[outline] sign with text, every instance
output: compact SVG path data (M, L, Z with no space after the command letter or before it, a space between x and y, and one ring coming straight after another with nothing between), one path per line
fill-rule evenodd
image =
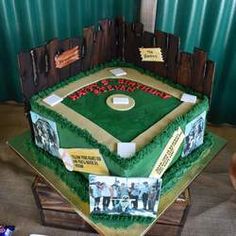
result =
M139 48L140 54L142 61L157 62L164 62L163 57L161 50L161 48Z
M98 149L77 148L73 148L69 149L60 149L59 151L62 159L67 170L72 171L76 171L80 172L91 173L101 175L109 175L109 172L103 159L103 158Z
M165 147L162 153L158 159L150 175L150 177L155 177L159 178L163 175L165 171L168 167L175 156L185 137L185 136L181 128L179 127L173 134L172 136Z

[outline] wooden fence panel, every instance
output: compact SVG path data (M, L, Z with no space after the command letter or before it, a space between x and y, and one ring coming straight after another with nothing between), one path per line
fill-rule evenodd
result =
M48 81L46 77L46 57L45 59L46 47L44 46L36 48L30 51L33 69L33 79L35 86L35 91L40 91L48 87Z
M59 44L60 43L58 39L55 39L51 41L47 44L48 60L48 62L49 68L47 76L49 78L48 81L48 85L51 86L55 84L60 81L60 79L57 68L55 66L55 56L56 56L58 52Z
M92 53L92 62L90 66L91 67L96 66L98 64L102 63L104 56L104 50L102 42L103 36L103 35L102 31L97 31L99 32L94 32L93 50Z
M134 53L135 47L134 49L135 36L132 29L133 28L131 24L126 24L125 27L125 40L124 51L124 55L125 61L131 63L135 63L136 61L134 57Z
M82 69L83 71L87 70L91 67L93 66L93 54L94 48L93 50L94 44L94 27L87 27L89 28L85 28L83 32L84 38L83 44L84 50L84 57L82 61Z
M132 24L126 24L125 31L125 38L124 57L125 61L136 64L137 66L141 65L141 60L140 56L139 49L142 45L142 41L143 25L140 23L136 23Z
M116 59L118 56L118 36L116 34L116 24L115 20L110 20L112 21L109 21L108 40L108 43L110 50L108 50L107 55L107 61L111 61L112 59Z
M203 88L204 78L206 66L207 55L206 54L203 50L199 49L195 49L193 54L192 55L192 61L193 63L192 68L191 87L191 88L200 93L204 92L203 91Z
M33 79L33 68L31 56L29 52L25 53L20 53L18 56L18 60L20 76L22 90L23 98L25 102L26 103L31 96L35 94L36 91Z
M141 58L139 50L140 47L142 47L143 37L143 24L141 23L135 23L133 26L134 33L136 37L136 41L135 48L136 46L134 53L135 51L135 59L137 63L138 66L141 66L142 62L141 63Z
M149 32L147 32L145 31L142 36L142 44L141 46L145 48L153 48L154 46L154 34ZM155 64L157 63L153 62L148 62L142 61L139 65L145 69L149 70L153 72L154 70ZM140 58L141 60L141 57Z
M115 29L116 45L117 50L116 53L116 57L120 59L123 59L124 57L124 46L125 30L125 23L123 19L123 18L120 17L116 19L115 24Z
M65 79L70 77L70 65L69 65L67 66L66 66L62 68L56 68L57 72L58 72L59 80L61 81ZM69 49L70 49L70 39L64 39L66 40L59 41L58 50L57 48L57 53L60 54L64 52ZM54 67L55 65L55 57L54 59Z
M160 47L161 49L164 61L165 62L157 62L155 63L154 72L163 77L166 77L167 73L167 50L168 34L160 31L156 31L155 34L155 47Z
M109 20L107 19L99 22L100 26L100 31L98 32L101 32L100 47L98 50L98 54L100 55L100 60L97 64L103 63L108 61L109 56L111 49L111 37L109 35Z
M84 55L83 54L84 52L83 47L81 41L82 40L78 37L76 38L71 38L70 41L70 48L75 48L73 47L79 46L79 49L80 59L76 61L70 65L70 76L73 76L79 73L80 71L81 73L82 68L81 61Z
M203 93L209 97L210 98L211 98L213 85L213 81L215 72L215 63L213 61L209 60L206 63L206 68L205 75L203 79Z
M176 36L172 34L169 34L168 37L168 45L166 62L167 66L167 75L166 73L167 78L168 78L175 82L177 81L177 72L179 56L179 51L180 41L179 37Z
M191 71L192 65L192 55L189 53L181 52L180 55L179 63L178 67L177 76L177 81L178 83L183 85L189 87L191 86L191 82L192 70Z

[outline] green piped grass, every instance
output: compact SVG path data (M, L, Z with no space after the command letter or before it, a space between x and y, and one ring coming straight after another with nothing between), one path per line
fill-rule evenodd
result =
M135 216L129 215L115 215L97 214L92 214L90 217L93 222L95 223L99 223L111 228L119 229L120 228L127 228L132 225L135 224L143 224L147 225L151 224L154 220L154 218L150 217Z
M33 152L38 157L37 160L38 163L44 166L46 166L54 172L64 183L84 201L89 202L88 180L85 177L85 176L77 172L71 172L67 170L66 169L62 161L59 159L51 155L42 149L37 147L32 140L27 140L26 146L27 146L29 152Z

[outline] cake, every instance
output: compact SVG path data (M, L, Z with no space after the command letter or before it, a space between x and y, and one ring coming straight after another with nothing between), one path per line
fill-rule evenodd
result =
M34 130L35 143L40 147L54 156L61 158L61 149L65 150L76 149L97 150L99 155L102 160L108 175L131 177L159 177L178 160L187 158L196 149L204 143L205 124L208 107L208 101L207 97L193 92L186 88L168 81L133 65L119 61L114 61L85 72L83 72L37 94L30 99L31 111L31 118ZM119 145L128 145L129 152L133 143L134 147L129 156L122 156L118 149ZM93 173L93 167L88 170L84 170L85 175ZM187 95L187 99L183 100L183 95ZM91 165L97 165L89 159ZM66 168L72 170L69 166L65 164Z
M207 59L206 52L196 48L192 54L181 52L179 38L174 35L158 31L154 34L144 31L141 23L130 24L118 18L117 22L106 20L99 23L99 31L94 32L94 27L85 28L83 37L62 40L54 39L47 44L19 55L20 74L26 108L31 127L32 137L27 133L22 143L25 152L29 154L30 164L36 165L42 175L58 188L65 197L92 226L102 234L109 235L114 233L138 235L145 232L156 219L183 190L209 161L214 154L215 138L213 134L205 132L206 116L209 105L208 99L204 94L210 97L214 68L214 63ZM137 184L141 179L159 179L160 206L154 218L144 214L138 215L112 215L104 213L92 214L91 191L99 178L109 184L108 178L130 180L129 187L132 187L132 178ZM133 199L124 198L124 204Z

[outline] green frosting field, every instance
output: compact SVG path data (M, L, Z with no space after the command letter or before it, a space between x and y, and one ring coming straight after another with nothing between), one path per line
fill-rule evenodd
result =
M106 163L111 175L123 176L144 177L149 176L152 169L161 154L163 149L174 132L180 127L184 131L187 123L191 121L200 114L208 109L208 98L201 96L197 96L202 99L199 103L195 104L191 110L185 114L178 117L163 130L147 145L135 154L132 158L126 159L120 158L117 154L112 152L104 145L97 140L86 130L82 129L74 124L66 118L38 103L37 100L45 97L54 92L55 90L64 86L83 77L96 72L106 67L116 66L129 67L133 68L154 78L165 82L174 87L193 94L199 95L191 91L162 78L158 77L150 72L141 70L141 69L129 64L115 61L98 67L85 73L81 73L74 77L60 83L53 87L43 91L31 98L31 110L55 122L56 123L60 141L60 148L74 148L78 147L91 148L98 148ZM183 145L181 145L171 164L173 164L179 157L182 151ZM92 112L88 112L87 105L88 101L86 99L92 99L92 94L91 97L85 98L83 105L87 110L86 112L93 116ZM149 120L148 125L150 125L153 121L151 115L145 117L145 121ZM170 100L170 105L174 107L179 104L175 100ZM129 130L129 138L136 134L137 134L137 128L135 132ZM99 99L105 99L105 96L98 95ZM140 122L136 122L142 126L144 122L143 120ZM166 111L163 109L162 115L170 108L166 108ZM157 115L152 113L151 108L148 114ZM105 126L110 126L105 121ZM141 98L136 98L142 102ZM99 106L98 108L97 113L99 110Z
M116 138L124 142L129 142L146 130L161 119L180 104L182 102L174 97L172 97L165 99L145 92L141 90L136 90L133 92L117 91L113 91L107 92L97 95L91 92L84 96L74 101L69 98L64 99L62 102L77 112L81 114L104 129ZM121 94L125 94L131 97L135 100L135 107L128 111L117 111L112 109L106 105L106 100L109 96L117 93Z

